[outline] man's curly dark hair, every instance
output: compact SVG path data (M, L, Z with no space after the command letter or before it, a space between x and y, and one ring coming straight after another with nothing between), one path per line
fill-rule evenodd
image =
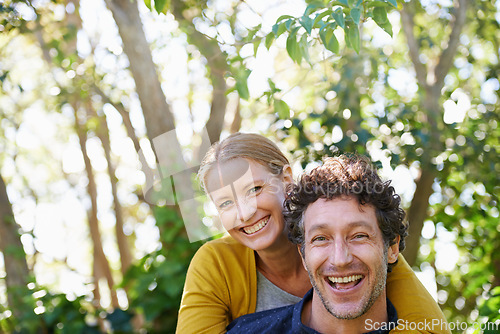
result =
M353 197L357 199L360 205L372 205L375 209L378 224L382 232L385 246L388 247L394 244L398 235L400 236L399 251L403 251L405 247L405 238L408 234L408 225L404 222L405 212L400 206L401 202L400 196L396 194L390 181L383 182L378 175L368 158L355 154L345 154L332 158L325 158L322 165L301 176L297 183L288 185L287 196L284 203L284 214L289 238L293 243L301 246L302 254L304 254L304 233L303 216L308 206L320 198L331 199L342 197ZM390 271L395 263L388 267Z

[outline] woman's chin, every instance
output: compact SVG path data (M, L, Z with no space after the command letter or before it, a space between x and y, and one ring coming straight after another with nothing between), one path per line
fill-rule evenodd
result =
M234 229L228 232L233 238L245 246L255 251L260 251L272 248L275 244L279 243L279 239L284 235L282 233L278 233L278 231L273 231L272 229L264 230L252 234L248 234L243 231L235 230Z

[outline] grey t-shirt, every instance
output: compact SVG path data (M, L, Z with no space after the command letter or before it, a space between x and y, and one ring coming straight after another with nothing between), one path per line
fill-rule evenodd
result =
M293 295L281 289L275 285L270 281L262 274L257 270L257 299L256 312L267 310L298 303L302 298Z

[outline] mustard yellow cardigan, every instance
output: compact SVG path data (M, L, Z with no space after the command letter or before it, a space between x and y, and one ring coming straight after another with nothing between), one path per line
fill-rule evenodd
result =
M179 313L176 334L225 333L226 326L233 320L245 314L254 313L256 308L257 289L256 266L254 252L229 236L206 243L197 251L190 264L187 275ZM447 323L439 307L418 279L401 254L398 263L388 275L387 284L387 295L397 310L399 321L406 325L407 330L394 330L390 333L451 333L444 325L430 326L434 323ZM409 330L415 327L422 330ZM412 322L416 325L408 324Z

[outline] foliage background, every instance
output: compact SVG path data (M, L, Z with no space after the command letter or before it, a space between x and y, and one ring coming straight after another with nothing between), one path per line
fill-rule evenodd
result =
M412 229L405 256L434 294L450 322L500 322L500 232L498 202L500 169L498 115L499 95L500 5L498 1L433 0L411 1L236 1L162 1L93 0L15 1L0 2L0 250L4 258L0 278L0 329L4 332L30 333L173 332L185 275L190 259L202 242L189 243L178 206L148 203L141 190L145 177L139 172L141 157L156 165L151 140L168 131L176 131L177 139L170 143L195 161L205 143L199 134L205 128L212 143L235 131L251 131L265 134L291 155L296 173L339 151L355 151L369 155L402 195Z

